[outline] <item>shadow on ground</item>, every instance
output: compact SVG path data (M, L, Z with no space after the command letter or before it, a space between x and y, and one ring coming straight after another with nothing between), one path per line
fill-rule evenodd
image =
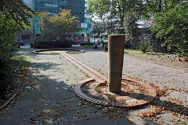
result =
M11 125L15 124L19 125L30 124L41 125L50 124L59 125L74 124L78 125L88 124L92 125L101 124L105 125L124 124L132 125L136 124L128 119L128 110L124 110L124 115L118 120L113 118L109 118L114 114L106 114L109 109L114 108L103 107L97 106L84 101L79 98L75 95L73 91L73 86L69 83L76 83L77 81L72 80L67 74L62 73L61 76L56 76L56 69L58 72L58 65L62 65L65 71L67 70L71 70L70 67L66 68L67 66L66 60L62 60L62 63L54 61L52 63L43 59L47 57L44 55L33 55L30 50L28 51L25 50L21 55L30 57L31 59L30 71L28 75L28 80L24 82L22 90L16 100L13 101L7 108L3 110L3 113L0 113L0 125ZM58 55L48 55L49 60L55 56ZM37 59L43 62L39 62L35 61ZM69 78L72 81L65 81ZM68 64L73 68L73 65ZM25 88L30 85L30 88ZM80 71L77 69L78 73Z
M5 125L11 125L15 124L22 125L27 124L44 125L48 124L61 125L72 125L70 124L81 125L85 124L94 125L98 124L107 125L112 125L116 124L121 125L148 124L152 125L156 125L159 123L146 119L141 119L140 117L136 117L136 115L134 119L131 119L130 114L132 111L137 111L146 108L146 106L144 107L132 109L118 108L108 107L104 107L86 102L75 95L73 91L74 84L78 83L77 78L84 77L79 75L80 71L71 64L64 59L59 60L59 55L37 55L31 53L32 49L25 50L19 52L19 56L26 56L31 58L31 63L30 68L31 70L28 75L28 81L25 81L25 85L22 91L19 95L16 100L0 113L0 124ZM151 105L159 107L164 107L166 110L181 114L182 115L188 115L188 108L182 105L180 105L168 101L164 101L157 98ZM30 89L26 89L25 86L30 86ZM69 72L70 74L66 73Z

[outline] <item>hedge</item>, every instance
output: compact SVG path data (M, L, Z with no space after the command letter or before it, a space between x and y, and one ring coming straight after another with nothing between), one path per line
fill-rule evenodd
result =
M72 47L72 42L69 40L63 39L65 40L60 40L54 41L40 38L36 38L38 39L35 39L34 44L34 48L42 49L55 48L68 48Z

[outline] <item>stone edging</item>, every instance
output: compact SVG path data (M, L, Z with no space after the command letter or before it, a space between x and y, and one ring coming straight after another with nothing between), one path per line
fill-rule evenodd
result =
M90 102L101 105L107 106L111 105L106 101L103 101L98 99L94 99L94 98L88 96L82 92L81 88L83 85L93 81L96 81L92 78L88 78L90 79L87 79L79 83L75 86L74 91L79 97Z
M80 50L71 48L59 48L53 49L54 48L50 49L40 49L32 51L33 54L43 54L39 52L50 51L60 51L58 50L68 51L68 50L80 52L84 52L84 50ZM55 54L60 54L58 53L52 53Z
M16 91L16 93L11 96L0 108L1 109L5 108L17 95L21 87L22 82L20 82Z
M143 82L132 80L133 79L124 78L121 80L131 81L129 82L134 82L136 85L146 89L148 91L148 95L147 95L141 100L137 100L135 101L134 99L126 100L125 105L123 102L123 104L119 102L115 101L108 102L110 101L105 101L97 99L94 98L87 95L82 92L81 87L86 84L90 82L95 82L95 86L102 85L106 84L107 78L107 77L94 70L86 65L80 62L64 52L60 54L60 55L64 56L67 60L74 64L77 68L81 69L86 75L90 77L90 78L83 81L79 83L75 86L74 91L78 96L87 101L97 104L106 106L110 106L123 107L129 108L142 106L147 104L154 99L157 95L157 93L155 89L151 86ZM35 51L38 55L40 52L47 51L54 51L54 49L50 50L46 49L45 50L41 50ZM96 88L93 88L93 92L95 93L99 93L94 89ZM65 49L68 50L75 50L73 49ZM60 50L65 50L63 49L57 49ZM79 51L81 52L81 50L76 50Z
M81 82L75 86L74 91L79 97L87 101L97 104L107 106L123 107L130 108L137 107L145 105L152 101L157 95L156 90L154 88L147 84L143 82L136 81L131 79L125 78L121 80L124 80L136 83L136 85L141 86L147 89L148 90L149 88L149 95L148 95L141 100L131 101L121 104L121 103L113 101L111 102L101 100L97 99L94 98L87 95L82 92L81 87L86 84L90 82L92 82L96 80L91 78L89 79L87 79ZM97 86L101 83L95 83L96 85L94 86ZM94 93L99 93L95 91L94 91Z

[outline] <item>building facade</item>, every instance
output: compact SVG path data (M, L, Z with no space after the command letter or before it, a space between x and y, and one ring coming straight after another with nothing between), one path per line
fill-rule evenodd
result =
M79 27L81 27L81 23L84 23L85 19L85 0L32 0L33 2L32 1L33 6L33 10L36 12L41 12L45 11L48 12L49 15L53 15L58 14L59 10L60 12L60 8L62 9L66 9L71 10L71 15L76 16L77 16L77 17L80 22L78 26ZM36 34L40 34L40 31L39 18L34 18L33 23L34 21L34 33Z
M62 9L66 9L71 10L71 15L76 16L79 21L78 27L85 30L86 29L81 27L81 25L84 23L86 23L85 16L85 0L23 0L27 6L28 6L33 10L36 12L41 12L45 11L48 12L49 15L53 15L58 14L59 10L60 12L60 8ZM36 35L41 34L40 32L40 28L39 19L38 17L34 17L33 19L29 19L32 25L31 27L31 31L25 31L17 35L16 40L21 41L23 41L23 43L32 43L32 42L35 38Z
M31 25L32 25L30 30L26 30L22 32L17 33L16 38L15 37L16 41L19 41L21 43L32 43L33 39L34 41L35 36L33 30L33 19L31 18L27 20L29 20L30 21ZM33 9L34 5L33 4L33 0L23 0L23 1L26 5L32 9Z

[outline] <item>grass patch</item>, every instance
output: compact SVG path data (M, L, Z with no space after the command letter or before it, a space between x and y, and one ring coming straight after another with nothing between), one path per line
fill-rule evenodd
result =
M147 52L146 54L154 57L158 57L165 58L173 56L172 55L172 54L163 53L155 52L149 53L151 52Z
M83 45L84 48L88 48L93 49L93 45ZM97 47L98 50L104 50L104 47Z
M18 88L19 84L23 82L25 76L29 69L28 69L30 61L28 58L26 58L14 56L15 57L10 58L9 62L8 63L8 64L10 67L8 71L6 71L7 76L6 77L1 79L0 82L0 93L1 91L0 96L0 105L3 105L7 100L8 99L15 93Z
M125 54L134 55L138 54L142 54L143 53L139 50L137 50L125 49L124 52Z
M161 58L165 58L172 57L172 54L163 53L153 52L146 52L145 55L142 51L138 50L125 49L124 52L124 53L129 55L138 57L143 58L153 58L154 59L160 57Z

